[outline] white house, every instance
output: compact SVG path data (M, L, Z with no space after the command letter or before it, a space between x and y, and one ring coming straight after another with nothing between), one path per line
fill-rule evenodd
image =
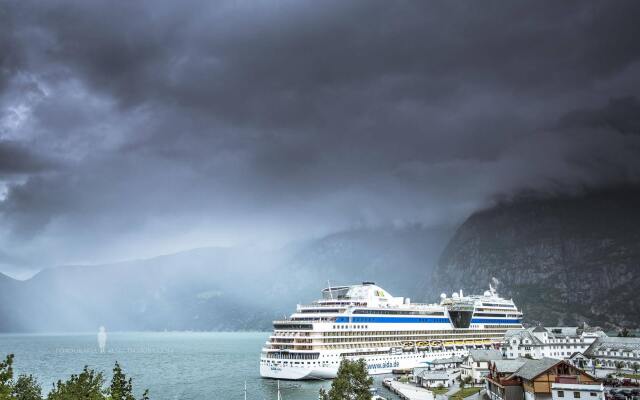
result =
M544 357L559 359L567 359L575 353L584 353L599 337L606 336L601 330L592 328L566 327L554 327L546 328L539 326L534 328L510 330L505 333L505 338L502 345L502 351L505 357L509 359L514 359L520 357L529 357L535 359L540 359Z
M598 384L562 383L552 383L551 386L552 396L552 400L572 400L576 399L585 400L604 400L604 388L602 383Z
M439 370L429 370L425 369L414 374L414 380L419 386L433 388L442 386L443 387L450 387L453 383L453 377L447 371Z
M503 359L502 351L495 349L491 349L487 350L483 349L472 349L464 360L461 365L461 378L464 379L471 376L473 383L483 383L484 377L488 374L489 364L492 361Z
M451 370L455 371L459 370L461 363L462 365L463 359L457 356L453 356L448 358L442 358L433 360L430 365L432 370Z

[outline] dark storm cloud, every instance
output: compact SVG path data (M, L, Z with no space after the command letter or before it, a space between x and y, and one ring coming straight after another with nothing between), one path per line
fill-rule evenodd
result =
M631 96L629 97L611 99L606 106L602 108L578 110L572 111L560 119L560 128L601 128L606 130L610 130L624 134L640 134L640 100L636 97Z
M18 174L24 174L33 173L46 170L54 166L53 162L31 152L19 143L8 141L0 141L0 176Z
M331 231L353 225L420 221L426 224L457 221L495 195L530 190L555 191L638 179L638 101L640 82L639 2L387 2L383 1L143 2L14 2L0 5L0 152L0 167L21 172L25 179L5 180L0 208L4 229L1 242L26 258L45 253L53 263L146 255L199 245L294 238ZM2 152L7 143L15 150Z
M13 33L15 28L13 21L12 14L6 9L0 7L0 91L4 89L7 82L16 71L21 63L21 52Z

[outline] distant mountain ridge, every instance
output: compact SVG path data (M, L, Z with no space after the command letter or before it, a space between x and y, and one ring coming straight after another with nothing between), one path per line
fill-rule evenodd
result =
M329 279L332 284L350 284L368 280L376 280L404 295L419 296L416 280L411 278L435 267L438 256L453 232L445 228L427 228L417 225L400 228L359 229L337 233L321 238L293 244L282 249L270 251L250 247L236 248L204 248L148 259L96 266L73 266L45 269L27 281L17 281L0 274L0 332L65 331L94 330L103 325L112 330L264 330L271 328L271 321L293 311L297 303L315 300Z
M636 292L640 286L640 187L615 187L578 196L533 197L517 199L474 214L458 229L441 256L437 267L432 274L433 289L449 291L463 288L472 291L484 290L493 276L500 281L499 289L502 294L513 298L523 309L527 321L554 325L573 324L586 322L612 328L623 326L636 327L640 321L640 300Z

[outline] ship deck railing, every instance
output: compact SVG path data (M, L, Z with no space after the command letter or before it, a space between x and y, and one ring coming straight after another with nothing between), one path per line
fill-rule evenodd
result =
M389 304L381 304L375 307L371 307L366 303L362 303L346 302L341 304L325 303L300 304L296 305L298 310L308 309L312 309L319 308L317 309L328 308L343 308L345 309L351 307L363 307L379 309L412 309L416 308L420 309L425 308L437 308L442 306L435 303L415 303L391 305Z
M353 306L364 307L368 306L366 302L362 302L350 300L340 301L329 300L329 301L316 302L308 304L297 304L297 309L328 308L347 308Z

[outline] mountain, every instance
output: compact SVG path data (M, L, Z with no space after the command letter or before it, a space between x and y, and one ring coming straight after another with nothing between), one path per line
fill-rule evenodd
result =
M451 227L432 227L428 228L418 225L414 225L401 228L369 229L355 230L333 234L323 238L305 243L298 248L288 260L283 275L288 277L289 281L295 283L293 287L287 287L271 281L277 291L289 291L294 295L296 300L310 301L317 298L320 289L327 286L327 281L333 285L358 283L364 281L373 281L378 283L392 294L422 300L427 297L422 278L426 272L432 271L436 266L438 258L454 231Z
M206 329L225 330L265 328L262 316L270 310L264 305L249 300L247 295L259 285L259 280L238 273L239 269L248 268L247 259L237 249L205 248L144 260L97 266L66 266L43 270L27 281L16 281L6 278L0 283L2 292L6 290L13 295L4 296L3 303L7 305L2 311L2 319L9 318L14 322L1 327L6 331L64 331L93 330L102 325L119 330L159 330ZM258 254L258 250L251 249L257 258L268 259L268 255ZM233 288L240 284L247 291L242 293ZM264 274L268 273L269 265L265 265Z
M498 280L501 294L512 297L523 310L526 320L532 323L540 322L551 325L577 324L584 321L605 327L636 326L640 318L640 301L636 292L640 286L640 187L620 187L591 192L578 196L522 197L473 214L458 229L446 247L432 275L435 288L449 292L461 288L474 292L485 291L492 277Z
M0 274L0 332L65 331L94 330L103 325L112 330L264 330L270 328L272 320L293 311L296 303L313 301L328 281L335 285L356 283L365 280L377 280L384 286L402 295L421 296L415 278L435 267L438 256L453 232L449 229L409 226L400 228L357 229L338 233L317 239L291 244L281 249L270 251L252 247L226 248L203 248L149 259L97 266L63 266L42 271L26 281L18 281Z

